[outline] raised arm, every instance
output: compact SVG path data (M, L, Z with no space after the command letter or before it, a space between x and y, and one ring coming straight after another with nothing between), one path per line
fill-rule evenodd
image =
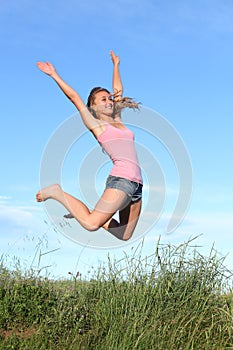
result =
M99 124L98 120L94 118L90 112L88 110L85 104L77 92L62 79L57 72L55 68L51 63L47 62L37 62L37 67L44 73L50 76L57 84L62 91L74 105L75 105L79 112L85 125L89 130L93 130L95 128L99 126Z
M120 63L120 59L118 55L115 55L113 51L110 51L110 55L113 63L113 70L112 87L114 95L114 98L116 101L122 97L123 93L123 85L121 79L119 67Z

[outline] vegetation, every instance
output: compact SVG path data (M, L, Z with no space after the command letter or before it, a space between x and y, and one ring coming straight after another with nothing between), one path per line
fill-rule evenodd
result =
M107 266L102 266L88 280L82 279L79 273L65 281L56 281L36 275L33 271L23 273L18 269L12 271L5 267L3 258L0 266L0 349L47 350L80 350L131 350L135 349L144 350L171 349L178 350L207 349L212 350L233 349L233 295L231 291L231 274L224 265L224 259L218 257L216 252L212 249L208 257L203 257L189 242L179 246L157 244L154 255L143 258L140 246L128 256L118 261L109 258Z

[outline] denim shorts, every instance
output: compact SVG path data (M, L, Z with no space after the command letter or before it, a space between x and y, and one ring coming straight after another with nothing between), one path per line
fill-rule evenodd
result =
M118 189L123 191L130 197L132 202L135 202L141 199L142 199L142 189L143 185L140 183L135 182L127 179L115 176L109 175L106 182L106 189L109 188L113 188Z

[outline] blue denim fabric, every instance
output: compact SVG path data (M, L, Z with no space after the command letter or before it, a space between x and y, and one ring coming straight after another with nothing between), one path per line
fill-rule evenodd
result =
M131 181L127 179L110 175L109 175L106 182L106 189L109 188L113 188L118 189L123 191L130 197L132 202L135 202L141 199L142 197L142 189L143 185L139 183Z

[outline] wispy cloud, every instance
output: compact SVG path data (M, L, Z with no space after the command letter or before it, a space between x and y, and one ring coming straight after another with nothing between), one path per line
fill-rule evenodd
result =
M8 203L8 201L12 198L10 196L0 195L0 205L2 205Z
M220 211L216 213L208 212L193 212L187 215L187 216L178 228L171 234L167 235L164 233L163 226L166 226L166 221L170 218L163 215L161 220L158 224L158 228L162 234L165 238L172 242L175 241L175 242L187 239L191 236L202 236L199 240L204 248L207 248L215 244L217 250L221 251L225 254L231 252L230 261L231 266L233 267L233 256L231 251L231 247L233 242L233 237L232 239L233 231L232 229L233 225L233 219L232 214Z
M0 201L5 200L11 199L11 197L10 196L0 195Z
M1 230L2 232L6 230L9 232L9 229L16 228L26 229L30 229L35 228L36 224L38 224L38 222L39 214L42 213L41 209L37 207L33 206L15 206L8 202L1 202L0 205L0 218Z

